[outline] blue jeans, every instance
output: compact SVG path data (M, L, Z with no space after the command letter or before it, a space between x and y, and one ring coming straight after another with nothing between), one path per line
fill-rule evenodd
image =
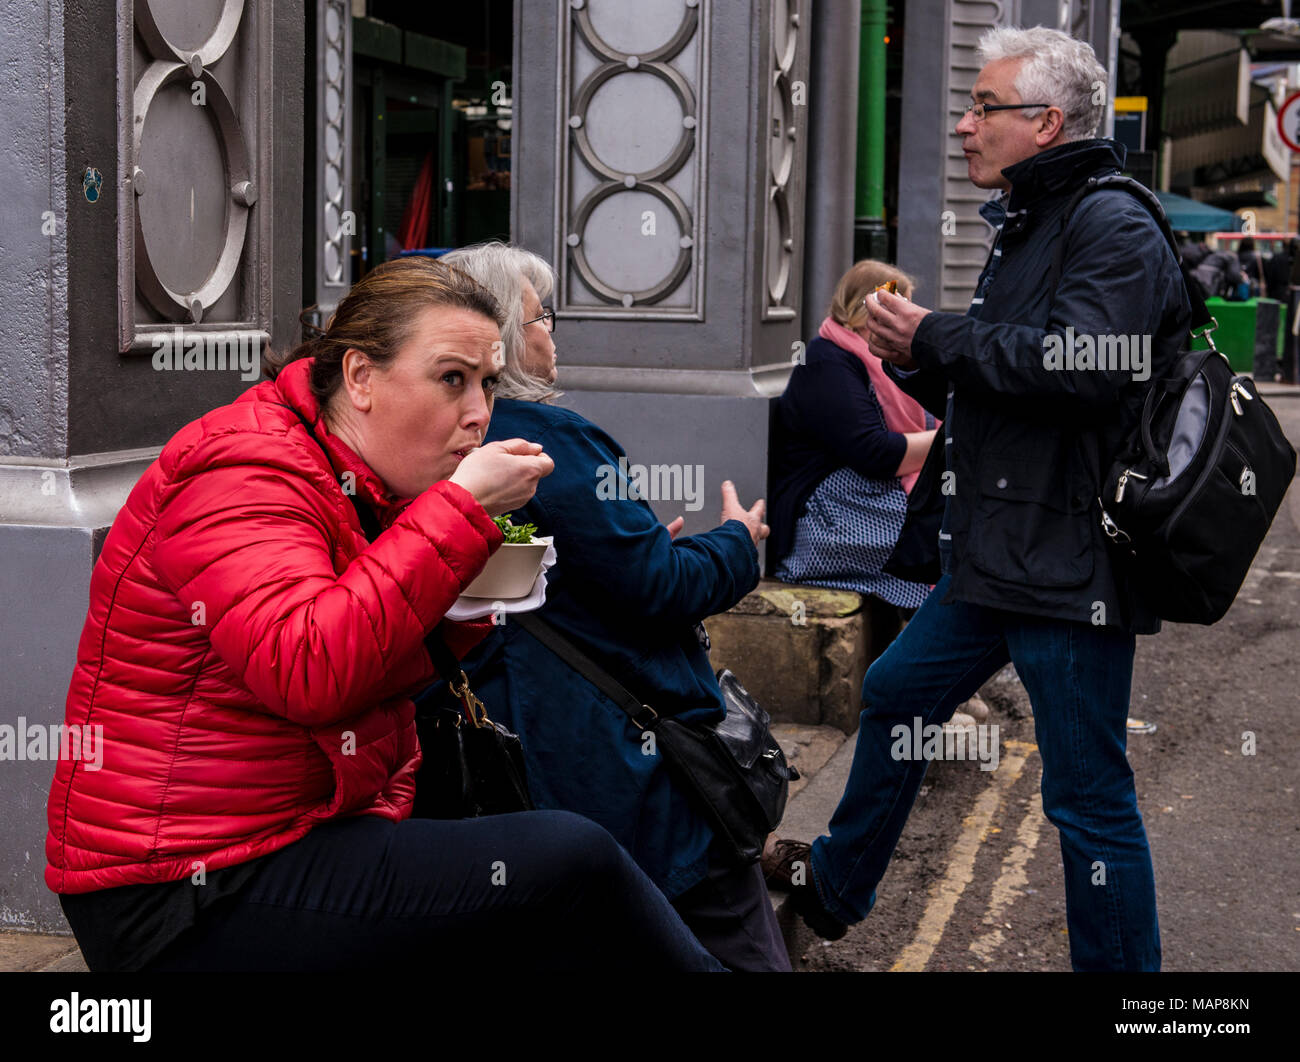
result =
M1074 969L1159 970L1160 948L1153 869L1125 747L1135 637L1112 628L1031 616L962 603L942 604L951 579L945 575L903 631L868 671L863 688L864 705L850 777L827 831L812 847L813 882L826 910L848 924L866 917L925 774L927 761L894 759L892 728L920 716L924 725L941 724L1008 661L1014 662L1033 706L1036 739L1043 766L1041 791L1045 816L1058 828L1065 875L1067 922Z

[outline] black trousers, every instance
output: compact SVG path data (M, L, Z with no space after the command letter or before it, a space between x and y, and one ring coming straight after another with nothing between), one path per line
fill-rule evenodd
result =
M738 869L724 866L712 856L705 879L678 897L673 904L687 926L714 957L730 969L740 972L790 972L792 968L781 932L772 907L762 870L758 861Z
M464 820L410 819L396 823L367 815L318 826L303 839L263 859L255 877L235 895L202 912L198 922L145 968L154 971L233 970L406 972L414 976L459 976L465 972L621 970L709 971L722 968L689 931L667 900L604 828L578 815L561 811L539 811Z

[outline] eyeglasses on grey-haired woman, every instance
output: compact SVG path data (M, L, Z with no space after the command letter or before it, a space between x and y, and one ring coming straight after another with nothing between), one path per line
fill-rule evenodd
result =
M521 327L529 325L540 321L545 323L549 333L554 333L556 325L556 314L552 307L543 307L543 312L540 316L527 321L523 322Z

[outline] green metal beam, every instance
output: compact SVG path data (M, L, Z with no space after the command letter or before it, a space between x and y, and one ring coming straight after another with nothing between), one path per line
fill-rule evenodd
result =
M403 32L403 52L406 65L428 71L455 80L463 80L466 73L466 48L408 30Z
M883 219L884 209L886 54L885 38L888 26L888 0L861 0L861 22L856 176L855 187L855 218Z
M372 18L353 16L353 51L355 55L386 61L398 64L402 63L402 32L399 27Z

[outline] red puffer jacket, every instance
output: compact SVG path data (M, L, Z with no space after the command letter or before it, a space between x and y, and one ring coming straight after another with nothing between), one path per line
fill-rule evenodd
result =
M394 500L356 454L318 423L315 443L289 405L314 422L319 411L307 385L310 361L303 360L178 432L133 490L108 535L92 574L89 608L66 706L66 724L104 727L100 770L74 759L59 760L49 798L46 882L57 893L79 893L134 883L167 881L261 857L302 837L317 823L344 815L374 814L396 821L410 816L419 753L410 696L435 677L421 641L480 570L503 536L467 490L443 481L410 502ZM339 478L376 510L386 531L369 545ZM491 627L448 623L441 629L454 652L463 653Z

